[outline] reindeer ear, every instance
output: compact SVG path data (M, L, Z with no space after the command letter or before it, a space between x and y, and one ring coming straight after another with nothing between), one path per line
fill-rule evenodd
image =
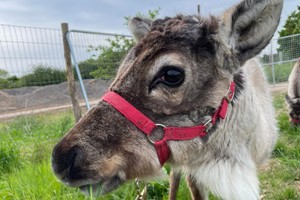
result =
M242 64L249 59L259 54L262 49L268 44L272 37L278 25L280 17L283 4L283 0L245 0L228 10L224 13L223 18L224 27L225 35L229 38L226 38L228 43L234 51L241 63Z
M150 26L151 28L152 21L149 19L139 17L135 17L130 19L128 25L129 29L133 35L135 41L138 42L150 31Z

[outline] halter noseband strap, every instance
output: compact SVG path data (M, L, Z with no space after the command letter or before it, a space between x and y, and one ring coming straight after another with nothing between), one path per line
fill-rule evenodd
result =
M167 141L172 140L190 140L199 137L201 138L207 135L207 128L208 124L214 125L218 118L225 119L227 111L228 105L232 100L234 96L235 88L235 83L232 81L229 88L228 94L222 100L220 105L217 109L215 113L213 113L210 120L205 123L201 125L194 126L188 127L179 127L165 126L161 124L156 124L150 119L138 110L126 100L118 94L111 91L106 93L101 99L106 102L112 106L144 133L146 134L148 139L155 147L161 165L163 165L169 157L170 153L170 150L167 144ZM150 136L155 128L162 128L164 132L163 138L157 141L153 141Z

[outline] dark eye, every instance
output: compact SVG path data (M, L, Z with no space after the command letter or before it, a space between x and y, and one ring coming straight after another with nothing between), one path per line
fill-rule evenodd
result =
M182 83L184 76L184 75L183 71L176 68L172 68L167 70L166 70L161 78L162 78L163 82L164 83L169 86L177 86Z
M161 83L167 86L172 87L176 87L180 86L183 82L185 77L184 70L180 68L171 66L170 66L163 68L155 77L151 84L150 89L150 90L154 88L156 86Z

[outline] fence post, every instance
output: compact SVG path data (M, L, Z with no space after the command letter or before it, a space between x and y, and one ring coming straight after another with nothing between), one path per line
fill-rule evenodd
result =
M77 123L81 117L81 110L76 92L75 82L73 70L72 66L71 57L70 51L67 39L67 34L69 30L68 28L68 24L66 23L62 23L61 26L63 38L64 53L65 61L66 65L67 75L68 86L72 104L74 116Z
M274 62L273 47L273 41L272 39L270 43L271 51L271 59L272 73L273 82L273 86L275 86L276 82L275 77L275 69Z

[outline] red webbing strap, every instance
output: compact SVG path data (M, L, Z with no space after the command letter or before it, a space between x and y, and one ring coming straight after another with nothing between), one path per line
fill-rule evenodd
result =
M290 121L294 123L300 123L300 120L299 119L295 119L293 117Z
M139 111L127 101L118 94L114 92L107 92L102 98L102 100L110 104L136 126L147 135L150 135L153 130L156 126L155 123Z
M228 95L222 99L221 105L219 106L217 110L212 117L212 121L211 121L213 125L215 124L217 119L220 118L225 119L226 117L228 106L228 105L232 100L234 96L235 90L235 83L232 81L230 85Z
M102 100L110 104L111 105L118 111L123 115L138 128L147 135L150 135L151 133L156 127L155 123L139 111L127 101L122 97L118 94L114 92L107 92L102 98ZM166 140L155 141L154 144L161 166L165 163L168 158L170 154L170 151L166 142Z
M161 165L163 165L169 157L170 153L170 150L167 144L167 141L172 140L188 140L193 139L197 137L203 137L207 134L206 129L206 124L196 126L188 127L164 127L164 136L161 140L153 142ZM107 92L102 98L102 100L110 104L123 115L138 128L147 135L150 136L151 132L158 126L155 123L139 111L127 101L115 92ZM221 104L213 115L211 121L208 121L213 125L215 124L217 119L220 118L225 119L229 103L232 101L234 95L235 89L235 83L231 82L227 96L223 98Z
M156 151L158 155L158 158L160 162L161 166L163 166L163 165L167 160L168 159L170 154L170 150L167 144L167 140L163 139L158 141L157 141L154 143Z
M192 139L196 137L204 137L206 134L205 129L206 131L206 127L203 125L197 125L199 126L187 127L168 127L164 128L165 134L164 138L167 140L188 140Z
M168 127L164 128L165 132L164 140L189 140L198 137L203 137L207 134L205 125L197 125L199 126L187 127ZM214 125L217 119L220 118L225 119L227 112L229 103L232 101L234 95L235 89L235 83L232 81L229 88L229 91L226 97L223 98L221 104L218 108L216 112L212 115L211 123Z

